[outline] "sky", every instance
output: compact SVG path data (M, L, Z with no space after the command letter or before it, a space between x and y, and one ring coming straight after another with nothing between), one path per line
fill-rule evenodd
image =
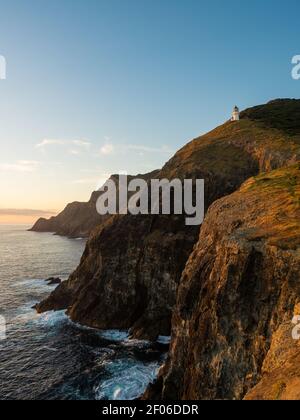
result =
M298 0L254 0L250 2L215 0L68 0L0 0L0 55L6 60L6 80L0 80L0 223L31 222L41 215L52 215L63 209L68 202L88 200L91 192L99 187L110 174L126 171L130 174L145 173L160 167L184 144L227 120L235 104L242 109L281 97L300 97L300 81L291 79L292 57L300 53L299 34L300 4Z

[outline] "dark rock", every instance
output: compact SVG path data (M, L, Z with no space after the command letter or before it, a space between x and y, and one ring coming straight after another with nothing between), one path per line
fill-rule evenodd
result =
M66 289L65 290L65 286L66 282L62 282L51 294L48 299L45 300L40 303L37 304L35 308L38 313L41 313L53 310L57 310L55 311L66 309L68 308L72 301L70 295Z
M49 278L45 281L49 284L47 285L57 285L61 284L62 280L60 278L56 278L53 277Z
M96 201L101 193L95 191L90 198L89 202L85 203L75 202L67 205L65 209L56 217L51 217L50 219L40 218L30 230L36 232L51 232L60 235L74 238L79 237L88 237L92 229L96 226L102 223L106 216L100 216L96 210Z

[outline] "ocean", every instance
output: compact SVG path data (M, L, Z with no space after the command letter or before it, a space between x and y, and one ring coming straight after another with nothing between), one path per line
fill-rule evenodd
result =
M130 400L138 398L150 382L154 380L165 357L166 345L162 343L151 343L144 341L129 340L127 331L100 331L81 326L70 321L64 311L54 312L38 315L32 306L48 295L55 286L49 286L44 280L50 277L59 277L64 280L76 267L79 262L85 246L85 239L76 240L64 238L47 233L27 232L28 226L0 226L0 318L6 326L6 335L4 329L0 334L0 400Z

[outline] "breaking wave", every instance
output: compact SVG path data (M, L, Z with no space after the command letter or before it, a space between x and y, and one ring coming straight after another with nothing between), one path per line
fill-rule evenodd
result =
M0 227L1 238L0 247L0 314L5 317L7 325L7 339L0 342L0 399L94 400L99 399L125 400L137 398L156 376L159 366L163 363L166 348L160 344L129 339L128 331L100 331L73 323L63 311L51 312L39 315L32 307L46 297L55 287L47 284L44 279L52 276L64 279L77 266L84 248L85 240L72 240L48 234L39 235L12 227L1 231ZM18 254L18 264L15 263Z

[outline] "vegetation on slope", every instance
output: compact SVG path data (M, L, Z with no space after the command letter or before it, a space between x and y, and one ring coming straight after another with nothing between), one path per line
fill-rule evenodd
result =
M259 122L266 127L274 128L284 132L292 136L297 136L299 141L300 125L300 111L299 100L295 99L276 99L264 105L260 105L246 110L241 113L241 119L248 119Z
M250 180L243 185L240 191L249 195L253 194L256 198L259 194L260 198L270 204L256 221L256 226L255 233L252 234L252 239L266 239L268 243L286 249L297 248L300 244L300 164L298 164L269 173L260 175Z

